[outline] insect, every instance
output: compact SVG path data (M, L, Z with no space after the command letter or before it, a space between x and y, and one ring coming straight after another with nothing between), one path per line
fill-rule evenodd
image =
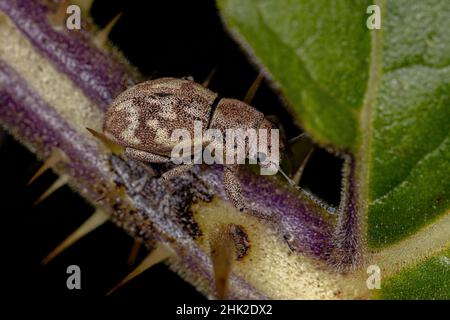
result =
M242 101L225 98L218 98L217 94L206 88L190 80L171 78L161 78L138 84L121 93L112 103L105 116L103 127L104 134L110 139L124 148L126 156L142 162L155 163L166 163L170 161L173 143L170 138L173 130L183 128L194 135L194 121L200 121L204 130L209 128L218 129L226 135L226 129L265 129L269 132L276 128L270 121L265 118L264 114ZM236 175L239 169L239 164L224 164L224 170L223 181L226 194L235 207L241 211L248 209L245 204L240 183ZM190 169L193 164L181 164L162 174L162 178L167 180L180 175ZM277 166L275 172L280 169L276 164L269 162L262 164L266 155L259 153L258 165L266 167ZM280 151L284 150L284 145L281 140L279 144ZM272 147L269 141L268 150Z

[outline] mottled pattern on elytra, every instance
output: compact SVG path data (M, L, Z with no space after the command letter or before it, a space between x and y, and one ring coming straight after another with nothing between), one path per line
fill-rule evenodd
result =
M104 125L104 131L107 136L120 145L156 154L169 156L176 142L169 141L174 129L186 129L194 138L194 121L200 121L203 127L203 131L207 129L210 118L211 106L218 95L194 82L188 80L172 78L162 78L139 84L125 91L116 98L106 113Z

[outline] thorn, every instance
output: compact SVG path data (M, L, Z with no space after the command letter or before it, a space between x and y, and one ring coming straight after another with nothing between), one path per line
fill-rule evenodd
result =
M308 135L304 132L299 135L289 140L287 144L288 144L291 150L295 148L295 154L297 157L296 161L300 161L300 165L293 175L292 180L297 186L299 185L301 178L307 163L315 149L314 145ZM298 159L301 155L302 158Z
M307 163L311 156L314 150L314 147L312 147L308 152L304 158L300 166L295 173L292 180L295 182L295 185L299 185L301 178Z
M94 130L90 128L86 128L92 135L101 141L104 146L105 146L116 155L122 155L124 152L124 148L118 144L114 142L105 135L104 134Z
M217 67L214 67L210 72L205 79L202 84L203 87L207 88L209 86L212 79L216 73L217 71Z
M123 14L123 12L121 12L115 16L107 25L94 36L93 42L99 47L104 47L106 44L108 40L109 35L116 24L120 18Z
M228 226L221 226L216 232L212 234L210 241L211 259L212 259L217 295L218 299L226 299L228 290L229 281L229 277L231 273L233 261L236 255L235 243L232 237Z
M158 244L150 254L130 273L120 282L107 293L108 296L128 282L148 269L153 266L161 262L174 255L174 252L166 245L162 243L158 243Z
M261 83L264 78L263 74L260 72L252 84L247 92L246 97L245 95L244 101L245 103L250 104L252 101Z
M27 184L28 185L32 184L34 181L46 171L57 164L58 163L62 161L66 161L69 159L68 158L62 150L58 148L54 148L51 152L49 157L45 160L43 164L39 169L33 176L29 181Z
M51 25L52 25L56 28L62 28L65 26L66 16L66 11L69 4L69 0L62 0L62 1L56 4L55 7L56 10L48 15L48 19Z
M302 133L288 140L287 143L288 145L293 144L301 140L307 139L308 137L306 133L304 132L302 132Z
M71 234L60 244L43 259L42 263L44 266L66 249L72 245L80 239L100 226L109 220L109 216L101 210L97 209L94 214L90 217L79 227Z
M80 6L81 10L87 15L89 14L91 7L92 9L93 0L72 0L73 3L79 6Z
M62 175L35 201L33 205L35 205L35 206L44 200L53 193L66 184L69 180L69 175Z
M139 251L142 245L142 240L138 239L135 239L129 256L128 259L127 264L130 266L134 265L136 261Z

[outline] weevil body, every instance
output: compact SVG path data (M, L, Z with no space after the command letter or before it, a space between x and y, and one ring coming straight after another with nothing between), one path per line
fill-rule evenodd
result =
M194 136L194 122L201 121L203 130L210 128L221 130L225 134L226 129L266 129L270 131L275 128L269 120L265 119L264 114L247 104L239 100L223 98L219 99L217 94L202 86L192 81L173 78L161 78L142 83L128 89L119 95L112 103L105 116L103 131L108 138L125 148L125 152L127 156L142 162L159 163L169 162L174 144L171 138L172 130L184 128ZM241 211L245 209L240 183L236 176L238 164L227 165L224 168L224 187L227 195L236 207ZM190 165L184 163L163 174L163 179L169 179L178 175L189 169ZM280 150L284 145L280 143Z

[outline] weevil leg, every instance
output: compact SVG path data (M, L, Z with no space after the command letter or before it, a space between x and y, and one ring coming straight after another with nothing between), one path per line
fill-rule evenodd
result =
M167 157L162 156L144 151L129 148L125 148L125 155L130 158L135 159L142 162L157 163L166 163L170 161L171 160Z
M223 178L225 191L229 199L233 204L239 211L243 211L247 208L244 202L243 195L240 182L236 175L240 165L228 165L224 167L224 176Z
M192 168L193 165L191 164L183 164L185 165L180 165L173 168L163 174L162 175L163 180L166 182L188 171Z
M165 163L170 162L170 158L147 152L128 148L125 151L125 155L142 162L155 163ZM161 178L162 177L165 182L167 182L173 178L178 176L191 169L193 165L191 164L182 164L184 165L179 165L162 174Z

